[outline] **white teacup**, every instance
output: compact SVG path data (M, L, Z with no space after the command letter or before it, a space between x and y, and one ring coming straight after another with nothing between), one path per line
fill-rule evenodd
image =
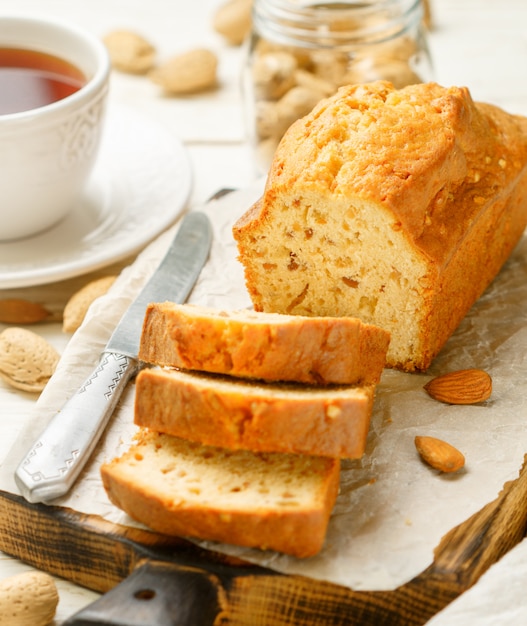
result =
M0 53L5 49L29 50L57 57L74 66L84 75L85 82L78 90L63 98L28 110L0 114L0 241L12 240L33 235L54 225L72 209L83 191L96 159L104 120L109 82L110 62L105 45L94 36L73 25L44 18L12 16L0 16Z

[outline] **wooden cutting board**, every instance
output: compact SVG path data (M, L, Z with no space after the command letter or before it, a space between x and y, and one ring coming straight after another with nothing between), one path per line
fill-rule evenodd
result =
M355 591L348 588L295 575L283 575L219 553L205 550L185 540L113 524L93 515L85 515L69 509L29 503L17 495L0 491L0 549L38 568L106 595L66 622L71 626L105 625L110 626L201 626L225 624L256 626L334 626L338 625L407 626L423 624L476 582L481 575L524 537L527 525L527 464L523 465L517 479L506 484L497 498L447 534L436 548L434 562L413 580L392 591Z

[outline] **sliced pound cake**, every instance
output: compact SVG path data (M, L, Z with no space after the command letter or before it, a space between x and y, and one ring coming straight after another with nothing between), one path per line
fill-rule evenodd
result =
M138 358L147 363L271 381L290 381L319 384L365 384L378 382L384 368L390 336L388 332L349 317L304 317L300 315L267 314L246 310L224 310L185 304L165 303L151 303L146 312Z
M231 451L216 447L204 446L168 435L142 429L133 446L120 457L102 466L101 473L104 486L111 501L137 521L160 533L197 538L263 549L271 549L299 557L308 557L318 553L324 542L329 518L337 496L339 486L340 462L334 459L301 455L258 453L247 451Z
M364 452L373 404L375 386L313 386L257 382L229 377L170 369L144 369L136 378L135 423L140 426L210 445L257 451L280 452L350 458L360 458Z

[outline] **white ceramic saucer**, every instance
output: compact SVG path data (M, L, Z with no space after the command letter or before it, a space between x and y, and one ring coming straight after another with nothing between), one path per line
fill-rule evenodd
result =
M173 222L183 210L190 194L192 182L191 166L186 150L180 141L152 120L130 109L110 105L100 152L92 177L84 195L66 218L47 231L29 238L12 242L0 242L0 289L25 287L53 282L84 274L118 261L138 251Z

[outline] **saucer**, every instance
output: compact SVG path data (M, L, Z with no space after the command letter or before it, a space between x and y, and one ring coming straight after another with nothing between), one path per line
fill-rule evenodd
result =
M164 128L143 115L124 107L110 105L108 111L98 159L86 191L69 214L53 227L35 236L11 242L0 242L0 289L34 286L71 278L104 267L138 251L174 222L183 210L190 194L192 182L192 170L186 150L182 143Z

